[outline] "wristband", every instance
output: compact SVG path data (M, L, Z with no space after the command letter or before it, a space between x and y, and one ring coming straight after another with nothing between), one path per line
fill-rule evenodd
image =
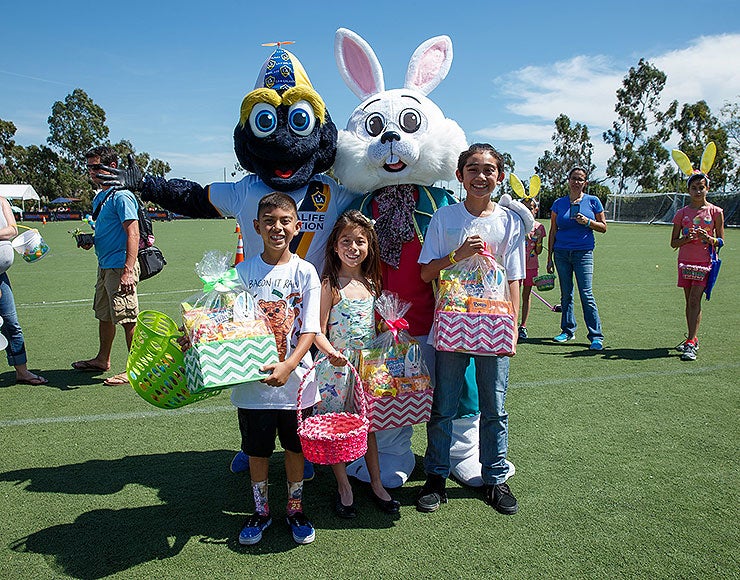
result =
M588 217L588 221L586 225L590 230L591 227L591 221L593 221L589 218Z
M453 265L457 263L457 262L454 257L456 250L454 250L448 255L448 259L451 265Z
M717 237L716 240L716 246L719 248L723 247L724 243L723 238Z

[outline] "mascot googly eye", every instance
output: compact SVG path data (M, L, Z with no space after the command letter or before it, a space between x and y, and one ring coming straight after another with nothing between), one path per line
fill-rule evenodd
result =
M689 184L698 177L703 177L709 183L707 175L714 163L717 150L714 142L709 142L706 146L702 155L699 168L695 170L687 155L678 149L673 149L671 153L673 159L684 174L688 176L687 184Z

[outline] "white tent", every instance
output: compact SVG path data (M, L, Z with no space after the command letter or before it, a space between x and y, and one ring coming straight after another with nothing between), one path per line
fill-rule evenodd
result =
M25 200L35 200L40 201L39 196L32 186L27 184L0 184L0 196L4 197L7 199L20 199L22 206Z

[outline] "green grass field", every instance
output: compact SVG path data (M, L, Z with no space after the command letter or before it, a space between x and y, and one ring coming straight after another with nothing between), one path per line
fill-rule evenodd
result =
M425 429L417 427L413 447L420 461L410 481L394 494L404 504L398 520L377 511L362 490L356 490L360 515L355 521L338 520L331 510L334 482L329 468L320 468L305 490L307 511L318 531L313 545L296 546L282 520L286 492L280 453L273 460L270 497L275 521L259 545L244 548L235 541L245 515L253 507L246 474L232 475L227 468L240 439L235 414L225 393L177 411L158 410L127 387L104 387L101 378L124 369L126 353L122 333L116 338L112 372L94 376L70 369L70 362L96 354L98 326L91 313L96 257L77 248L66 231L78 225L53 223L40 228L52 252L37 264L27 264L19 258L9 271L27 344L30 368L44 373L51 383L41 387L14 385L12 370L0 372L0 506L0 578L219 578L250 577L381 578L737 578L740 574L738 439L740 313L738 306L740 231L727 231L720 280L710 303L704 302L698 361L682 363L673 348L685 334L683 292L675 287L676 269L668 227L609 224L608 234L598 237L594 286L606 336L604 352L588 352L579 306L577 340L560 346L549 339L559 332L559 316L534 299L529 324L531 340L520 346L512 364L507 408L510 415L510 457L518 471L510 482L521 506L516 517L501 516L485 505L480 492L450 484L450 503L432 515L414 509L415 494L424 479L420 464L425 446ZM234 221L183 221L155 224L158 242L170 263L162 274L139 285L141 307L178 316L178 304L199 288L193 267L207 249L235 250ZM543 296L557 303L557 290Z

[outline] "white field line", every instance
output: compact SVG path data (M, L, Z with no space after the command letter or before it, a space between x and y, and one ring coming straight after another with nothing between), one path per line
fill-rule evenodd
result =
M235 411L232 405L219 405L217 406L199 406L170 410L156 410L136 412L54 417L43 417L22 419L4 420L0 421L0 428L10 427L59 423L89 423L103 421L111 421L152 418L160 418L170 415L209 414ZM703 375L710 372L731 369L740 367L740 363L726 364L700 367L694 366L667 371L648 371L636 373L627 373L603 376L567 378L552 380L517 382L511 383L510 388L533 388L553 386L575 385L593 382L606 382L657 377L692 375Z
M16 303L17 308L26 307L35 307L64 306L74 304L87 303L92 304L93 300L92 298L51 301L46 301L26 303ZM175 294L185 295L194 293L203 289L194 288L196 289L190 289L154 292L148 293L138 293L138 297L156 296L160 295Z

